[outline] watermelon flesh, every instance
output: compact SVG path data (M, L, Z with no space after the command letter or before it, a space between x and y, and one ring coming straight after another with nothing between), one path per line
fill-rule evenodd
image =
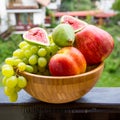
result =
M77 31L86 26L87 24L87 23L81 20L68 15L64 15L63 17L62 15L61 22L62 23L70 24L73 28L76 32Z
M37 44L48 46L50 43L49 44L49 39L46 31L42 28L36 27L37 28L33 28L28 31L27 31L23 34L23 38L27 41L32 43Z

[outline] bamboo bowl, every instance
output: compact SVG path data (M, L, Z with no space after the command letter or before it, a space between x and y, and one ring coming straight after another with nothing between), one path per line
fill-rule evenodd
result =
M65 103L69 102L74 101L80 98L84 95L95 85L97 81L100 77L104 67L104 63L100 63L99 65L89 68L88 71L82 74L76 75L75 76L59 77L47 76L37 75L25 72L21 74L28 80L27 88L26 86L25 91L35 98L41 101L49 103L57 103L55 104L61 103Z

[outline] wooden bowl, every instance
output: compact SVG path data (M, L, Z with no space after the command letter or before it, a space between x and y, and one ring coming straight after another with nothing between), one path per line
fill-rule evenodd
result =
M84 95L94 86L101 75L102 72L104 67L104 63L102 63L98 65L90 68L88 69L90 70L82 74L71 76L63 77L59 77L47 76L37 75L25 72L21 74L24 76L25 76L28 81L27 88L26 86L25 91L35 98L41 101L43 101L49 103L65 103L70 102L76 100L80 98Z

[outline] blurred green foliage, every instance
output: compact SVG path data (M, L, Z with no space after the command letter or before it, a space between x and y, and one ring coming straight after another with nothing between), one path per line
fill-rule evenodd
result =
M7 40L5 40L1 38L0 39L0 65L4 60L5 58L11 56L13 51L18 47L18 43L22 40L22 36L19 34L15 34L11 35Z
M118 25L118 22L120 22L120 13L117 14L113 17L111 19L113 25Z
M91 0L73 0L75 1L71 0L63 0L60 8L60 11L73 11L86 10L91 10L89 9L93 8L93 4L92 4Z
M112 6L112 9L116 11L119 11L120 13L120 0L115 0L115 1Z
M108 86L106 87L120 87L120 33L119 35L120 31L119 26L117 25L112 24L108 26L103 26L102 29L106 30L108 32L113 36L114 40L114 49L112 53L105 61L105 65L103 73L99 81L98 81L96 86L104 87Z

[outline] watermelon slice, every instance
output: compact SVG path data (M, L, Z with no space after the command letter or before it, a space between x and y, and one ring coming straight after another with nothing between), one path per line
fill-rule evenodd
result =
M87 23L81 20L76 18L69 15L63 15L61 18L60 22L63 23L64 23L68 24L72 26L75 32L79 31L80 30L86 26L87 24Z
M31 43L40 45L49 46L50 44L50 43L47 33L43 28L42 28L37 27L33 28L25 32L23 35L24 40Z

